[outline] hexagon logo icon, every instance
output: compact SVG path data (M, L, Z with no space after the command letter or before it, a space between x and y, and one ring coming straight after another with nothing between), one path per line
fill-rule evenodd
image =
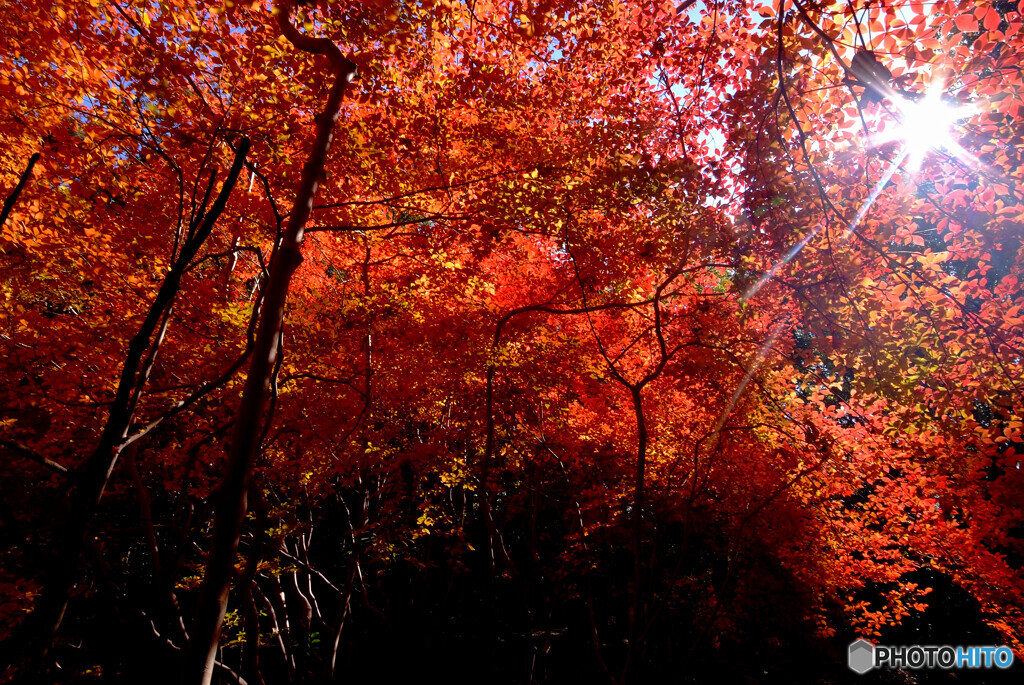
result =
M848 664L850 669L859 674L864 674L873 668L874 664L874 652L875 648L872 643L864 639L858 639L850 644L848 648Z

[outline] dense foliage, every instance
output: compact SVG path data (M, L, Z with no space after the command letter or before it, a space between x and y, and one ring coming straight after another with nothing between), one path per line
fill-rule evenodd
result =
M0 663L6 680L307 683L436 676L465 682L672 681L846 678L844 646L855 636L933 644L1009 644L1024 658L1024 392L1024 170L1024 18L1012 2L766 2L330 1L42 0L3 3L0 55L0 455Z

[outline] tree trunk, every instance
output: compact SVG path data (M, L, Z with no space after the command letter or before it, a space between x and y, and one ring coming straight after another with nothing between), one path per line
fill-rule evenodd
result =
M342 56L336 45L328 39L314 39L302 35L290 24L290 6L278 10L278 22L284 36L299 49L330 58L335 78L324 111L316 118L316 135L313 147L303 168L295 202L271 266L250 366L234 428L234 434L225 474L217 495L212 546L207 563L190 641L185 656L181 681L185 685L209 685L228 601L236 553L247 508L247 495L252 467L257 453L261 424L283 329L284 309L292 276L302 260L300 248L304 235L304 227L312 208L313 200L325 163L345 88L355 75L355 65Z

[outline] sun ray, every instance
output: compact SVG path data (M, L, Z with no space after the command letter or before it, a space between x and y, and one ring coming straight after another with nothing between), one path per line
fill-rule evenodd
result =
M741 296L740 301L745 302L754 296L770 279L774 277L778 270L791 261L807 244L812 239L816 236L823 226L823 223L819 222L811 231L798 242L791 247L779 261L774 264Z
M853 218L848 224L840 243L841 245L846 243L873 205L902 163L907 159L910 154L909 150L904 149L890 164L888 168L881 178L876 184Z

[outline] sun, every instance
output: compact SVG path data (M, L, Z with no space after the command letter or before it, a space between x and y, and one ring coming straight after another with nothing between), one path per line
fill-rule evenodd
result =
M943 151L964 162L974 162L973 157L959 144L956 133L958 124L963 120L977 113L974 105L953 105L942 99L943 88L932 86L922 99L893 98L898 124L881 142L900 141L909 171L917 171L928 154L935 151Z

